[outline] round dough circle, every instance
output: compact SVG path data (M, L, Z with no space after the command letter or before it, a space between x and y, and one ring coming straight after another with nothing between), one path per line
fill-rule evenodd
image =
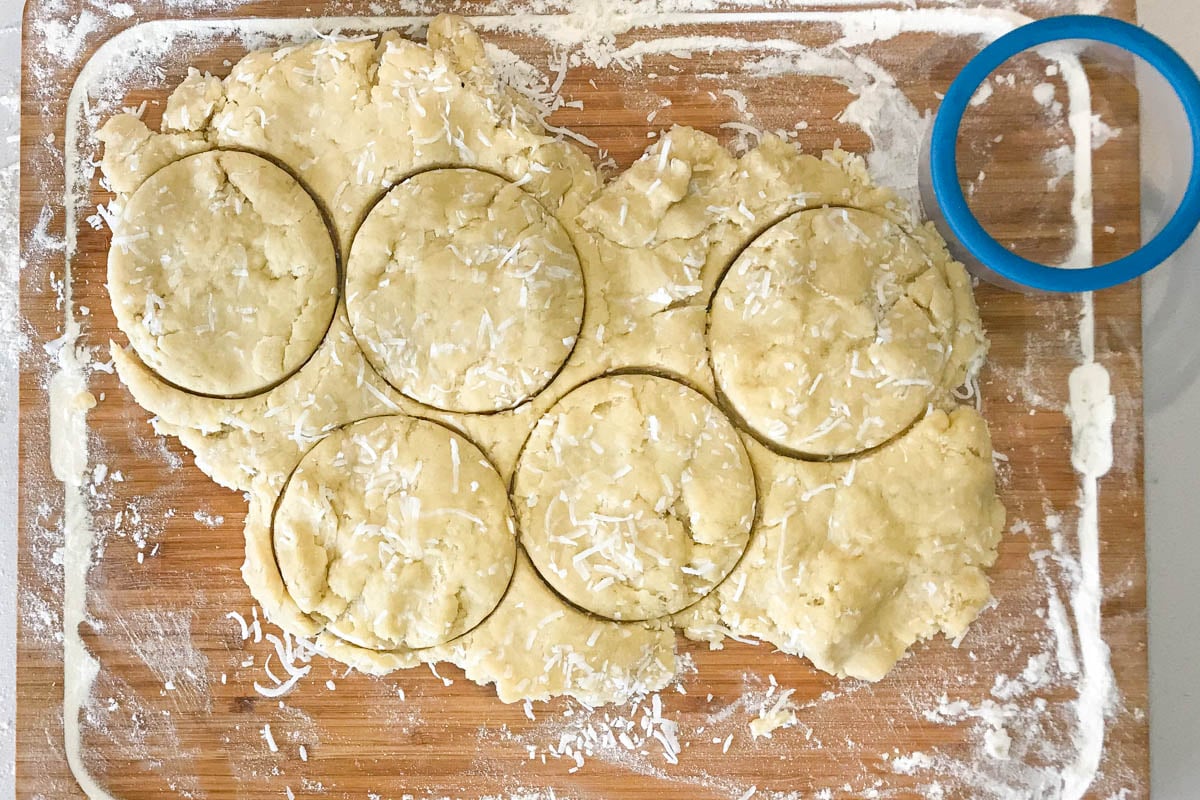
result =
M507 587L515 565L516 539L514 519L502 478L474 444L444 426L411 416L368 417L334 432L307 453L285 487L274 518L273 537L278 568L290 594L302 611L325 623L329 631L359 646L380 650L430 647L450 640L474 627L497 606Z
M756 488L750 460L734 427L720 410L699 393L675 381L648 375L628 375L596 379L569 393L541 419L526 444L517 469L513 494L526 550L543 578L570 602L614 620L648 619L674 613L702 598L729 574L746 548L755 514Z
M141 360L168 382L193 393L239 397L264 391L291 375L308 360L325 335L337 305L337 261L328 230L315 202L289 174L265 159L242 152L210 151L178 160L153 174L128 198L108 255L108 285L117 322Z
M886 218L866 211L839 208L804 211L788 217L762 234L735 260L717 288L712 301L708 335L712 365L719 392L757 437L795 453L824 456L849 455L877 446L903 431L923 412L943 376L951 347L955 322L953 296L944 275L915 240Z
M542 390L567 360L581 328L584 306L584 277L573 246L562 226L533 198L514 184L479 169L436 169L416 175L393 188L369 214L354 240L347 268L347 308L353 331L376 370L401 393L429 406L448 411L492 412L514 407Z

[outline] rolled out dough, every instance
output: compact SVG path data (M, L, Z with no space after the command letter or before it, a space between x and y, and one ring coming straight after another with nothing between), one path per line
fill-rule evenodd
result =
M710 592L731 570L744 551L755 516L755 483L750 461L734 427L706 397L680 383L650 375L625 375L594 380L571 392L538 422L517 466L513 495L527 552L544 579L575 604L612 619L649 619L680 611Z
M739 255L723 278L712 300L708 338L717 386L748 426L765 440L794 452L820 456L848 455L878 445L906 429L925 409L932 395L955 387L942 385L952 344L956 307L945 274L898 224L872 212L843 208L802 210L771 227Z
M479 36L459 17L439 16L430 23L427 46L387 34L377 42L324 40L243 58L225 80L192 72L171 97L160 133L128 114L105 124L103 169L124 202L158 168L198 151L237 146L269 153L298 173L330 213L343 257L377 198L419 171L451 165L494 173L527 193L563 228L577 254L586 296L580 324L570 284L536 289L566 301L567 312L524 321L521 339L485 356L544 365L541 376L511 384L503 403L529 397L511 410L480 414L433 410L394 390L370 367L342 304L317 352L295 375L267 391L245 398L200 397L163 382L133 350L112 347L119 376L162 434L178 436L213 480L248 494L243 577L270 619L348 664L377 675L424 662L451 661L508 701L568 694L594 706L664 687L674 672L675 629L719 647L725 636L758 637L834 673L878 680L915 641L938 634L959 635L989 599L986 575L1003 522L985 423L973 409L958 407L950 390L975 375L987 350L967 275L929 224L918 224L894 193L872 184L862 160L838 150L811 157L773 135L737 159L706 133L680 127L667 132L629 169L602 185L585 152L550 135L527 101L496 80ZM638 506L653 538L676 545L652 570L618 572L610 586L574 596L581 605L624 614L668 612L692 594L700 600L670 617L616 623L564 601L517 546L511 582L490 616L452 640L487 604L504 569L480 582L484 548L462 553L475 567L438 573L434 594L459 584L477 593L448 626L451 605L413 613L419 600L386 583L367 599L376 611L400 595L402 612L378 629L356 582L340 601L323 594L326 576L300 562L300 548L273 547L271 513L289 475L309 451L348 424L379 415L428 417L466 434L508 483L526 446L517 485L520 535L538 558L560 547L569 579L582 549L552 539L593 524L580 514ZM824 225L830 241L794 237L786 248L821 255L808 277L823 288L843 256L859 258L854 275L884 295L850 291L840 296L836 324L879 311L881 323L854 338L784 338L798 363L815 370L814 354L829 345L829 401L858 405L906 430L868 453L832 463L799 460L767 447L720 416L705 327L714 290L726 267L764 230L811 220ZM895 408L887 386L854 391L874 349L887 375L929 377L920 408ZM913 329L927 363L904 348L890 353L888 335L913 318L908 303L928 308L935 333ZM568 321L578 327L578 342L555 377L544 375L565 353L540 351ZM843 241L853 231L832 211L793 216L825 205L852 208L867 241ZM438 326L482 320L477 309L440 300L417 307L458 310L463 319L430 319ZM840 426L836 440L816 442L826 453L860 449L872 438L844 437ZM329 629L307 612L323 601L348 624ZM442 476L430 503L448 504L445 450L434 446ZM619 369L676 376L696 391L664 378L596 378ZM332 551L348 553L383 536L363 531ZM385 643L446 641L420 650L374 649ZM404 541L406 513L388 511L390 531ZM735 382L753 399L770 387L742 376ZM541 552L536 508L552 511ZM877 275L891 259L900 279L891 287ZM761 518L745 540L749 502ZM374 549L367 572L388 565ZM396 321L373 311L371 322L384 327ZM765 260L772 270L788 271L788 260ZM502 297L525 284L501 282ZM601 565L599 549L579 561ZM330 549L305 548L318 562ZM582 585L554 585L568 597ZM814 420L798 413L797 431Z
M491 412L517 405L546 387L573 349L582 322L584 301L582 272L570 239L560 224L530 195L514 184L484 171L459 168L424 171L393 188L369 214L353 240L347 270L347 308L353 330L372 364L397 390L426 405L454 411Z
M138 187L125 202L108 256L108 285L117 322L142 360L166 380L193 392L217 395L238 395L262 391L290 375L311 356L324 336L337 304L337 262L328 230L315 202L289 174L265 159L246 153L213 151L187 157L164 166Z
M478 448L462 436L438 424L413 417L395 415L364 419L333 432L305 455L283 491L273 522L274 553L284 582L300 609L319 620L330 632L363 647L380 650L423 648L443 643L473 628L496 607L512 576L516 547L514 520L503 481Z
M823 671L874 681L883 678L913 642L942 632L952 639L961 636L990 597L985 569L993 563L1006 515L995 495L990 442L985 423L973 409L963 407L950 412L934 410L899 439L857 460L828 463L784 459L756 442L749 448L762 480L774 488L766 496L759 523L743 561L714 593L675 619L689 636L719 646L727 630L739 631L793 654L804 655Z

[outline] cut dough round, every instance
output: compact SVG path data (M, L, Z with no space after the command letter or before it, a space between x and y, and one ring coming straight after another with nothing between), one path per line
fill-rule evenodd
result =
M167 381L198 394L233 396L255 394L280 382L304 364L320 344L337 306L337 263L327 227L314 201L288 173L261 157L239 152L211 151L187 157L160 169L133 193L124 207L109 253L108 285L117 322L141 360Z
M790 216L761 235L731 264L712 300L708 337L713 370L721 394L758 437L795 453L824 456L848 455L877 446L906 429L923 412L942 379L951 348L955 323L953 295L945 277L916 242L891 221L870 212L841 208L804 211Z
M648 619L677 612L703 597L728 575L746 548L755 514L756 488L750 460L732 424L703 395L675 381L647 374L599 378L569 393L540 420L522 452L513 492L525 547L541 575L568 600L599 615L618 620Z
M316 445L303 459L284 490L274 519L273 536L277 563L290 595L304 612L325 623L329 631L353 643L373 649L423 648L443 643L471 629L496 607L509 583L515 563L516 541L514 521L504 482L475 444L440 424L405 416L386 416L358 421L339 429Z
M583 275L571 240L560 224L536 200L514 184L486 172L470 169L439 169L418 174L394 188L369 214L353 242L347 270L347 310L355 334L375 369L400 392L424 404L448 411L491 412L514 407L544 389L567 359L579 334L584 308Z

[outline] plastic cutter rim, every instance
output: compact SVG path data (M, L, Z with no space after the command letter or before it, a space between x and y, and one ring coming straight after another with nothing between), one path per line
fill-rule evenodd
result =
M1200 222L1200 81L1183 59L1163 41L1132 24L1105 16L1067 15L1035 21L998 38L973 58L953 81L935 118L930 141L930 176L935 199L949 229L964 248L1000 277L1029 288L1059 292L1076 292L1104 289L1136 278L1164 261L1184 244ZM1109 263L1078 269L1047 266L1012 253L987 232L970 210L958 179L956 148L960 125L971 99L984 80L1007 60L1026 50L1061 40L1083 40L1110 44L1143 59L1168 80L1183 106L1191 130L1192 162L1187 189L1173 216L1152 240L1136 251Z

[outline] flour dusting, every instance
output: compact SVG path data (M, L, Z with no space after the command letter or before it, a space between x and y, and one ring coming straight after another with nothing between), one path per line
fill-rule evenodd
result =
M18 497L18 415L9 412L17 408L18 358L27 345L27 337L21 327L18 306L19 267L18 218L19 188L18 71L13 69L0 75L0 118L6 121L0 127L0 460L0 496L10 498ZM0 775L0 795L7 795L15 777L15 736L16 702L14 681L7 681L0 689L0 763L14 765ZM0 672L11 675L16 673L16 638L17 616L25 617L20 608L0 626L0 653L6 654L0 665ZM17 599L23 606L27 598L18 595L15 561L0 562L0 595ZM20 48L19 30L0 28L0 50L15 54ZM18 525L16 503L8 503L0 514L0 530L16 532Z

